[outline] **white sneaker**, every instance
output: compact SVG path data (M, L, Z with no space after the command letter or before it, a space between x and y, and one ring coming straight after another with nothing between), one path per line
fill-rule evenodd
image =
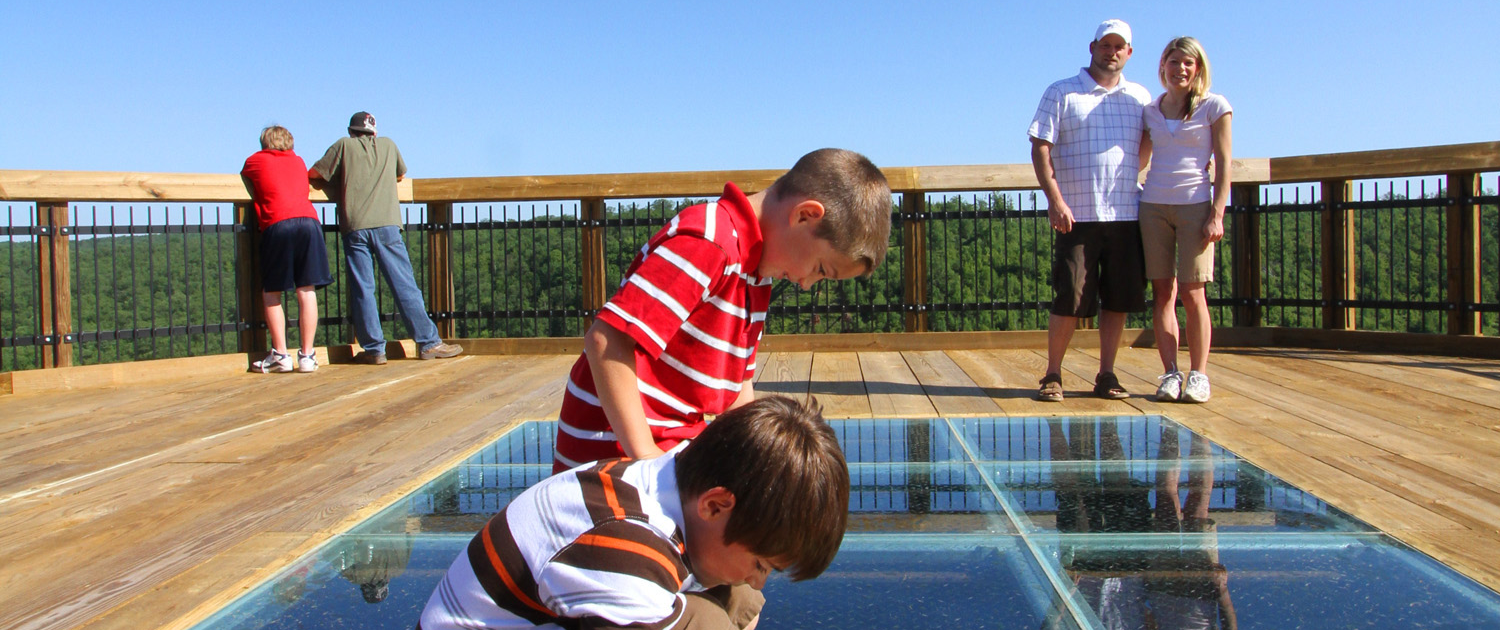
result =
M262 373L285 373L293 371L293 361L290 355L281 353L272 349L264 359L252 363L250 371Z
M1174 370L1164 374L1157 379L1161 382L1156 393L1155 400L1159 402L1175 402L1181 399L1183 387L1184 376L1179 370Z
M1206 374L1196 371L1190 371L1187 376L1186 383L1182 390L1181 400L1186 402L1197 403L1207 402L1210 398L1210 387L1209 380Z
M297 358L296 371L300 373L310 373L318 370L318 364L315 357L315 352L310 354L304 355L299 349Z

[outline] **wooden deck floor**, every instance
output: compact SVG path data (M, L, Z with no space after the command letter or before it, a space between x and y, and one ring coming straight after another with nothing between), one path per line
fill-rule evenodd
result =
M293 559L405 494L519 421L554 415L572 356L469 356L442 362L394 361L383 368L335 365L311 375L206 374L168 382L0 397L0 628L180 628L207 614ZM1060 405L1030 400L1045 355L1030 349L766 354L758 392L818 395L828 417L1161 413L1170 416L1242 456L1496 589L1500 586L1500 361L1285 350L1217 352L1213 361L1214 399L1207 405L1162 405L1149 400L1158 370L1154 349L1123 349L1119 376L1136 395L1127 401L1104 401L1083 396L1094 371L1096 350L1070 352L1064 383L1071 397Z

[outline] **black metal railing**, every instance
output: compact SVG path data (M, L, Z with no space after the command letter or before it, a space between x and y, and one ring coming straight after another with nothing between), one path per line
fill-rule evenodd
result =
M1500 335L1500 174L1468 172L1389 178L1241 184L1237 186L1215 262L1216 278L1207 291L1215 325ZM263 350L256 332L263 328L255 279L253 237L243 202L19 202L0 201L0 370ZM641 245L677 212L708 197L403 203L404 239L430 312L448 337L576 337L615 287ZM1054 233L1046 226L1044 197L1015 178L1006 187L966 192L897 191L892 200L892 230L886 262L868 278L819 284L809 291L784 282L773 290L767 333L1040 330L1046 328ZM331 204L319 204L334 283L320 293L320 344L352 342L348 318L346 268ZM386 282L377 281L381 318L388 340L407 337ZM300 315L293 294L283 295L292 338ZM1289 157L1309 177L1334 177ZM1149 310L1128 320L1135 327L1150 327Z

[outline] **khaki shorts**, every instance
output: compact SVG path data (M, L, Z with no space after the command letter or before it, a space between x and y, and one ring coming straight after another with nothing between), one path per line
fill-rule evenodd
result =
M761 592L748 585L721 586L698 592L685 593L686 603L684 613L677 627L689 630L740 630L756 620L766 600Z
M1183 283L1212 282L1214 274L1214 260L1215 244L1208 241L1202 228L1212 214L1212 202L1178 205L1141 202L1139 213L1146 277L1151 280L1174 278Z

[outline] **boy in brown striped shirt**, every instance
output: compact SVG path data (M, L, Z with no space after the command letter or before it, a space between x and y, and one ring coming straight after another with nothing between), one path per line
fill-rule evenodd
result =
M764 600L759 593L771 571L786 571L793 581L814 578L829 566L841 543L847 518L850 485L847 465L832 429L824 422L815 403L807 405L775 395L724 413L696 438L659 457L644 460L612 459L550 477L522 493L479 532L449 569L422 612L418 630L490 628L753 628Z

